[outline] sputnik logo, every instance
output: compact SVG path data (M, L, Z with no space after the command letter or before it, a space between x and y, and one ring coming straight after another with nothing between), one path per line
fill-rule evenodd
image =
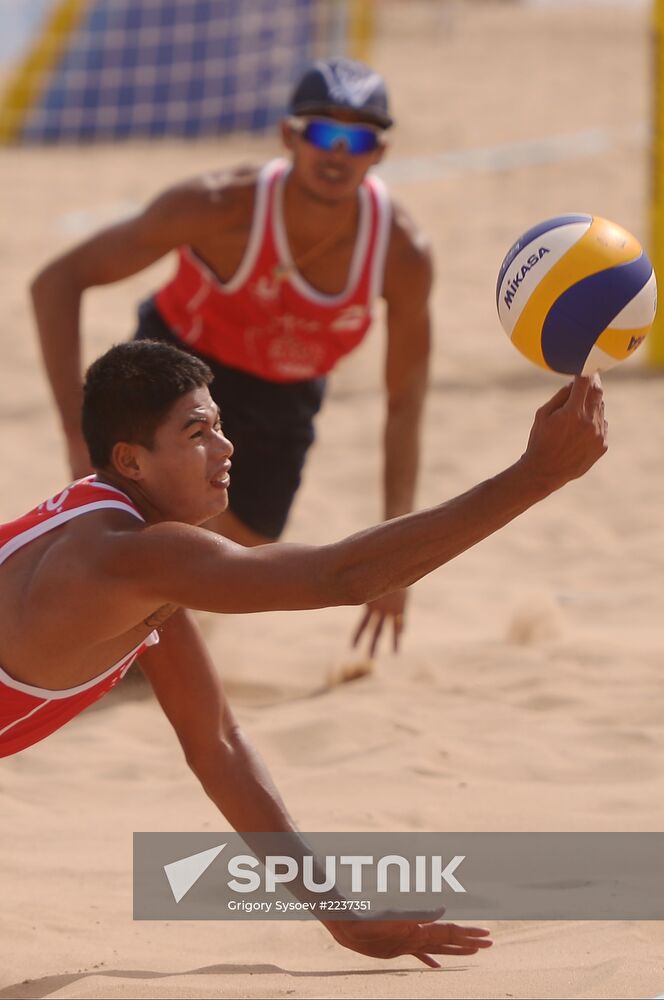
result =
M172 891L176 904L183 898L201 877L227 844L223 844L216 847L192 855L168 864L163 867Z

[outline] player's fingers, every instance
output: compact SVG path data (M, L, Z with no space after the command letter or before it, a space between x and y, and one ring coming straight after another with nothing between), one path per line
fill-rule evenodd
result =
M401 635L404 629L404 617L403 613L398 613L392 617L393 631L393 650L396 654L399 650L399 647Z
M591 378L582 376L575 376L572 384L568 402L569 406L582 413L586 403L586 398L591 387L592 382Z
M560 388L551 398L539 407L538 414L547 415L562 407L567 401L570 396L572 387L572 383L568 383Z
M367 607L361 620L353 636L352 643L352 648L355 648L359 642L370 620L372 613L371 609Z
M481 948L491 947L492 942L489 936L489 931L484 928L469 928L454 924L425 924L420 926L418 938L422 952L437 954L472 954Z
M383 630L385 619L385 615L381 613L375 626L369 652L370 657L373 658L375 654L380 636Z
M431 956L427 954L421 953L414 953L414 957L420 961L424 964L431 968L441 968L441 964L437 961Z
M446 948L455 949L470 949L473 953L479 950L492 947L493 943L492 939L474 938L467 938L462 941L455 942L445 946Z
M443 945L435 949L436 954L441 954L461 956L473 955L476 954L479 949L478 943L473 945Z
M586 397L585 404L586 411L589 415L594 416L599 413L603 417L605 404L604 403L603 388L598 375L593 377Z
M590 414L599 430L601 428L604 420L605 408L604 400L600 399L597 403L597 405L592 405L589 403L588 409L590 410ZM590 399L590 393L589 395L589 401Z
M472 926L470 927L454 925L456 930L458 930L462 935L477 938L490 937L490 929Z
M583 412L590 416L595 416L600 409L603 414L604 404L603 387L599 373L596 373L588 378L588 384L585 396L581 405Z
M493 942L490 936L490 931L484 928L470 928L454 925L454 929L450 943L451 947L471 948L475 950L483 949L491 947Z

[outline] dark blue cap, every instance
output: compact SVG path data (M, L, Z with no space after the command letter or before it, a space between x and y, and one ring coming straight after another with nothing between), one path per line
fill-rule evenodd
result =
M383 78L375 71L365 64L344 58L317 61L306 70L295 87L289 103L289 112L294 115L312 114L334 108L353 111L387 129L394 123L389 113L388 95Z

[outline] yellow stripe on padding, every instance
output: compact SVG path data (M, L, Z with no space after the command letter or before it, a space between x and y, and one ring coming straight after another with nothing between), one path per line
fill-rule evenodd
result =
M650 330L650 324L641 328L629 330L608 328L603 331L594 344L607 354L618 360L624 360L638 347Z
M581 238L570 248L544 277L533 291L515 325L511 339L515 346L530 359L550 371L543 355L541 345L542 328L550 308L562 293L575 284L591 275L636 258L642 251L639 242L627 231L600 217L594 217L590 226Z
M15 140L20 133L28 113L40 97L50 72L59 60L72 34L79 24L91 0L58 0L42 27L40 33L27 54L11 76L0 98L0 144L6 144Z
M366 62L370 59L369 51L375 34L374 22L375 18L374 5L375 0L351 0L348 28L351 58Z

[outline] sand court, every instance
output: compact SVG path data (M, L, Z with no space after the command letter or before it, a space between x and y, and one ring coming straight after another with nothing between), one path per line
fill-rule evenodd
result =
M402 654L381 654L371 672L352 683L336 683L359 608L204 619L205 633L240 720L264 757L293 815L304 830L653 831L664 829L664 744L661 634L664 473L664 381L637 356L604 378L611 450L592 472L415 587ZM435 352L426 418L419 503L435 503L498 471L522 453L534 411L560 382L530 366L507 341L495 313L494 284L502 256L520 232L547 216L579 210L613 219L648 241L649 14L645 5L547 4L484 0L382 0L372 60L390 84L398 126L383 176L431 237L436 259ZM0 911L0 997L525 997L653 997L664 991L664 930L661 922L506 922L492 925L496 946L470 959L447 959L441 972L428 971L409 958L382 964L342 950L315 923L134 923L131 918L131 836L139 830L224 830L225 824L187 769L165 718L151 698L130 684L35 748L2 762L0 876L5 904ZM38 356L27 299L27 283L41 263L86 232L139 204L170 182L218 165L260 161L279 152L274 138L235 138L197 143L5 150L0 155L0 179L6 195L0 287L4 309L0 404L3 477L0 517L8 521L63 485L67 477L59 433ZM369 338L335 373L286 538L322 544L379 519L382 333L378 323ZM133 333L136 303L172 270L168 259L133 279L89 293L85 306L86 361Z

